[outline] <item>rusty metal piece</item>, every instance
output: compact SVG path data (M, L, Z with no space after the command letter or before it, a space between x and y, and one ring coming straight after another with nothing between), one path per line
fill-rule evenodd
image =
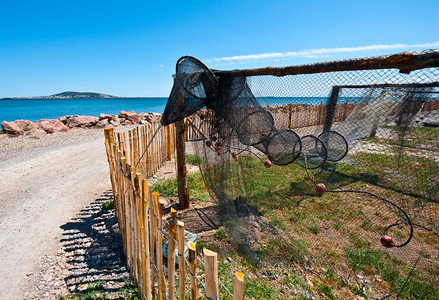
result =
M428 51L406 52L383 56L379 56L366 58L352 59L334 61L310 64L294 66L280 67L272 67L253 69L232 70L228 71L212 70L216 76L226 76L239 77L250 76L271 75L279 77L290 75L307 74L346 71L384 69L399 69L401 73L410 73L411 71L426 68L439 67L439 50L426 50Z

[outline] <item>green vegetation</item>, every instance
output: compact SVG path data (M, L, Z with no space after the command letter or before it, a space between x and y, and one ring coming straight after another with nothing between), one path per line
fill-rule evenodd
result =
M205 186L200 173L193 173L188 175L188 182L190 193L191 200L196 201L204 202L209 198L209 194L207 189ZM156 191L160 193L161 196L166 197L173 197L178 195L178 183L176 179L161 179L154 183L152 187L152 191Z
M393 259L389 254L379 251L371 249L367 250L354 250L346 248L345 251L345 256L348 260L348 264L352 269L357 271L361 270L367 274L377 274L387 281L393 283L392 292L399 293L410 272L411 277L407 284L406 288L401 293L402 298L407 299L439 299L439 290L436 286L420 281L424 278L416 271L411 273L410 269L402 267L402 262ZM404 276L397 270L401 270L405 271Z
M29 139L33 139L37 140L41 138L37 136L32 136L30 137L29 138Z
M186 154L186 162L190 164L198 166L199 165L203 162L202 161L201 157L198 156L194 154Z
M124 278L124 287L123 287L117 291L107 291L104 287L104 282L100 281L89 283L86 289L80 292L73 292L60 295L57 299L64 300L89 300L93 299L100 300L113 299L117 299L140 300L141 298L138 289L133 286L133 282L128 278Z
M0 130L0 135L7 134L2 130Z
M114 200L109 200L107 201L102 204L102 208L105 209L113 209L114 207Z

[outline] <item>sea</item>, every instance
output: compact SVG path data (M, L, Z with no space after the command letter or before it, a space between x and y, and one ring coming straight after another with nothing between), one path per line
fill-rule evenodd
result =
M43 119L55 119L61 116L72 115L81 115L94 116L98 117L101 113L110 114L119 114L120 111L135 111L136 113L145 112L163 113L168 99L167 97L155 98L100 98L96 99L88 98L60 99L0 99L0 122L5 121L14 121L20 119L33 121L34 122ZM315 104L326 103L328 97L261 97L257 100L263 105L280 105L290 103Z

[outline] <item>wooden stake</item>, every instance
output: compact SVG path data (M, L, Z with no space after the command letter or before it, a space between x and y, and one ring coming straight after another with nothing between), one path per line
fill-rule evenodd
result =
M178 220L177 225L177 232L178 252L179 274L179 295L180 295L179 299L184 299L185 297L185 271L184 250L185 243L184 232L184 223Z
M150 250L149 231L148 210L148 206L150 190L151 189L146 179L143 179L143 195L144 199L143 199L142 203L144 218L142 222L144 230L143 235L145 255L145 260L143 260L143 267L145 271L144 283L146 291L146 300L152 300L151 285L151 271Z
M244 300L244 277L243 273L239 272L236 272L235 276L234 285L233 300Z
M153 192L154 202L159 204L158 212L159 212L158 216L157 231L157 246L156 248L158 275L159 299L163 299L164 295L166 292L166 287L164 279L163 262L163 254L162 250L163 244L163 231L162 233L163 226L164 202L159 201L159 195L157 192Z
M177 211L173 208L171 208L171 217L169 221L169 231L168 254L168 275L169 297L171 299L175 299L175 241L176 237L177 217Z
M210 299L218 299L218 274L217 257L217 253L205 248L203 250L205 261L205 276L206 296Z
M197 264L196 246L194 242L190 242L189 244L188 242L188 246L189 254L188 252L189 269L191 276L190 282L191 284L191 300L197 300L198 298L198 290L197 281L195 277L197 273L197 268L196 270Z
M184 121L182 120L176 122L176 136L177 158L177 173L178 188L179 204L179 208L182 209L189 207L190 202L189 201L189 194L187 174L186 166L185 149L185 137L184 139L185 132L185 128Z
M154 265L156 256L155 257L156 249L157 227L157 220L155 216L156 214L155 212L156 208L154 198L152 194L151 189L148 189L149 208L150 233L150 256L152 260L152 265L153 263ZM152 278L151 276L152 281L151 286L152 284L152 299L155 299L155 272L156 274L155 268L152 268Z

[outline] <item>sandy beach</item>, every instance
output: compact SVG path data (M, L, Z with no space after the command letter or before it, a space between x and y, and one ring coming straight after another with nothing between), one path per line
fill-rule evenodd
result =
M40 262L45 255L52 255L57 248L63 229L60 227L67 223L82 207L95 199L110 187L108 168L104 144L104 134L102 129L92 129L82 130L78 129L63 133L48 134L35 137L24 136L0 139L0 241L0 299L27 299L33 291Z

